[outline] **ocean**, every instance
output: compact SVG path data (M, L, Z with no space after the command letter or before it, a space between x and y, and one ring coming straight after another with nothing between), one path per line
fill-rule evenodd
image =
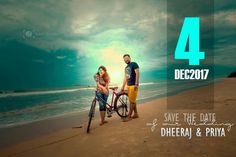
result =
M90 106L95 94L95 87L78 87L74 88L52 90L30 91L6 93L0 94L0 128L4 128L33 122L50 118L83 111L89 110ZM151 100L180 92L186 90L209 84L209 80L200 84L198 83L192 83L189 85L183 86L179 86L177 82L170 83L173 88L167 90L166 81L160 80L161 81L141 83L139 89L138 100L137 98L138 103L143 103ZM108 100L109 103L111 100L111 91Z

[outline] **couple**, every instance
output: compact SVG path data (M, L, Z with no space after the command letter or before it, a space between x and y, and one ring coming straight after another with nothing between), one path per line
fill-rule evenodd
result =
M139 80L139 67L137 63L135 62L131 62L131 58L129 54L125 54L123 57L124 61L127 65L125 68L125 75L121 91L124 91L124 89L127 83L127 85L128 95L130 103L130 108L129 112L128 117L125 121L140 117L138 115L136 101L137 96L138 92ZM99 101L99 106L101 121L100 125L102 125L107 122L105 119L106 108L106 104L109 94L108 86L110 81L110 78L107 72L107 70L104 66L100 66L97 73L95 74L94 78L96 82L97 86L97 96L104 100L104 102Z

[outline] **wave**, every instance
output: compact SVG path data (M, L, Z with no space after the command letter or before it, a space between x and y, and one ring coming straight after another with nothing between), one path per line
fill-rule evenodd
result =
M95 90L95 87L82 87L84 88L70 89L56 90L40 91L26 92L16 93L12 92L14 93L10 93L0 94L0 98L8 97L12 96L16 97L14 96L26 96L37 95L52 94L62 93L71 92L75 92L83 90Z
M6 93L0 94L0 98L8 97L27 96L38 95L53 94L62 93L73 92L77 92L83 90L94 90L97 88L93 87L84 87L82 88L70 89L54 90L37 91L24 92L14 93L16 92ZM140 86L155 85L160 84L162 83L152 82L143 82L145 83L140 83Z
M154 82L146 82L138 84L141 86L152 85L162 84L161 83L155 82Z
M52 104L47 104L43 105L40 105L32 107L24 108L25 109L13 110L5 112L0 112L0 118L6 117L19 115L22 114L31 113L45 110L54 108L56 107Z

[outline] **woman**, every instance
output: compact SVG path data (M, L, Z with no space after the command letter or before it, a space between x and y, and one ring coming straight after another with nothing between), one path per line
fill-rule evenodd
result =
M101 100L99 102L99 106L101 121L100 125L104 125L102 124L107 123L107 121L105 121L106 105L106 104L108 97L109 94L108 85L110 81L110 78L107 72L107 70L104 66L100 66L98 69L98 71L94 76L95 82L96 80L97 88L97 95Z

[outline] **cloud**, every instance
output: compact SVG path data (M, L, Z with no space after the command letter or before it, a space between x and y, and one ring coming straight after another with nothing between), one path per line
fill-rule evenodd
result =
M222 11L218 12L214 15L215 21L215 25L218 27L225 27L229 26L234 27L236 26L236 10L230 10L226 11Z
M27 0L13 0L9 1L0 1L0 17L1 23L0 40L14 40L43 50L48 53L63 49L65 53L54 54L54 58L69 61L70 57L65 54L68 49L75 51L77 60L74 59L66 66L75 65L83 66L84 60L90 60L91 64L87 64L86 68L95 69L98 65L103 64L110 66L114 69L119 65L123 65L122 56L125 52L131 54L133 60L138 62L144 71L148 71L165 67L167 51L166 49L167 41L167 15L172 26L168 28L169 36L170 42L174 37L171 31L179 33L179 29L177 25L182 25L183 19L179 18L184 11L191 10L195 13L201 13L200 16L203 17L202 24L207 24L207 17L211 16L205 7L196 7L196 4L191 1L187 1L189 7L184 10L179 1L174 0L170 2L171 11L167 14L166 1L162 1L152 0L148 1L138 0L134 1L130 0L114 0L108 1L94 0L90 1L82 0L68 0L70 1L57 0L31 1ZM221 56L226 50L230 51L229 62L233 62L230 57L234 55L232 48L223 50L223 47L230 47L231 44L236 44L233 37L236 23L235 18L236 12L233 4L233 0L229 2L215 2L216 11L215 15L216 41L222 41L216 43L216 51L215 55ZM224 61L217 60L216 63L224 64ZM211 2L205 1L206 6Z
M57 59L61 60L66 58L66 56L56 56Z
M231 66L236 66L235 60L236 56L235 49L236 51L236 34L235 30L236 24L236 5L234 9L233 9L230 7L223 7L223 9L222 10L218 10L214 15L215 23L215 62L214 61L215 64ZM227 2L225 5L227 6ZM228 8L230 9L225 9Z
M78 56L84 56L90 58L98 58L101 63L105 57L100 58L105 53L113 56L115 52L117 56L122 56L124 52L130 53L135 58L141 62L140 56L152 65L152 58L163 55L164 51L164 45L166 42L166 1L154 1L156 0L146 1L138 0L134 2L130 0L112 1L100 1L94 0L92 1L78 0L65 1L61 0L35 1L21 0L21 3L17 0L12 0L8 2L1 2L0 18L1 20L1 36L5 39L10 39L14 38L19 41L38 48L43 49L48 52L55 50L68 48L76 50L78 52ZM28 38L27 34L21 30L26 30L31 33L34 38ZM148 69L147 64L143 64L144 69ZM110 61L106 59L107 65ZM58 59L63 59L59 57Z

